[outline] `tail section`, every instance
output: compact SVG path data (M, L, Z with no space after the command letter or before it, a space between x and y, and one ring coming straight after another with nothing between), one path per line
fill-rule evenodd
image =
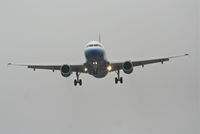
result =
M99 33L99 41L101 44L101 35Z

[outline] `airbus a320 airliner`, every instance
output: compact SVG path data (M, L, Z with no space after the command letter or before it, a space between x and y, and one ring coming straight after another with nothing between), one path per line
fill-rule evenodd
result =
M116 85L118 82L123 83L123 79L120 75L120 70L123 70L124 73L129 74L133 72L134 67L140 66L144 67L144 65L156 63L163 63L170 60L170 59L179 57L188 56L188 54L184 54L184 55L170 57L164 58L153 59L138 61L130 61L128 60L123 62L113 63L108 61L106 57L105 51L100 39L98 40L100 41L90 41L87 45L84 52L85 54L86 61L84 64L76 65L70 65L66 64L62 65L34 65L16 64L8 63L8 65L23 66L25 66L34 70L39 69L44 69L51 70L54 72L56 70L60 71L62 76L65 77L69 77L74 71L76 74L76 78L74 82L75 87L77 84L82 85L82 81L79 77L81 73L86 73L91 75L97 78L102 78L106 76L109 72L113 72L114 70L117 74L117 78L116 76L115 81Z

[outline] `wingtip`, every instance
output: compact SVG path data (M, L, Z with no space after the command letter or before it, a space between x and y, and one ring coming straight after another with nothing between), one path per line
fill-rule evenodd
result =
M169 59L177 58L181 57L190 56L189 54L186 54L182 55L169 57Z
M8 63L7 65L10 66L8 65L12 65L12 63Z

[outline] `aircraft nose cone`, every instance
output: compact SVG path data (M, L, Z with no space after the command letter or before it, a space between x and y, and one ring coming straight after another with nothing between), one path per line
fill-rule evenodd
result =
M104 53L102 49L89 49L87 50L86 50L85 54L87 58L87 59L91 59L91 58L95 60L99 60L98 59L103 57Z
M94 50L89 51L89 54L94 57L100 56L102 54L101 51L97 50L94 49Z

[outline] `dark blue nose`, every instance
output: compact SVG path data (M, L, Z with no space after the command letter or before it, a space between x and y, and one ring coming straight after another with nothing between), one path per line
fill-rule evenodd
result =
M99 60L103 58L104 53L102 49L95 48L91 48L87 50L86 50L85 54L86 52L86 58L92 60Z

